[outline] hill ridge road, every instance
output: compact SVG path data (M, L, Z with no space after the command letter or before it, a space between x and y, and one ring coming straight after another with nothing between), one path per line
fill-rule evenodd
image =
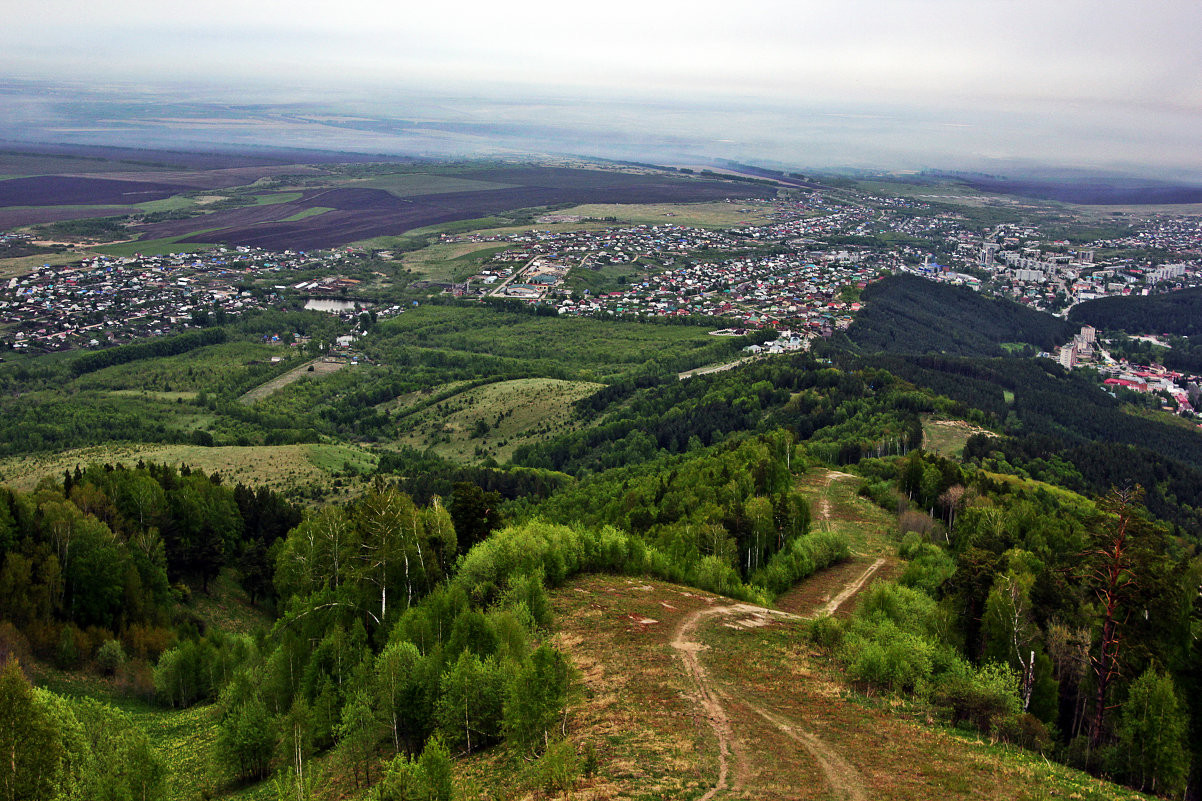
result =
M737 701L750 709L804 749L817 764L831 790L849 801L864 801L868 798L860 772L836 750L817 735L784 716L767 710L714 681L700 658L700 653L710 647L693 638L702 622L722 616L742 616L739 625L749 628L765 625L773 619L800 620L831 613L863 586L886 560L878 559L853 580L834 598L814 613L806 617L745 603L738 603L699 609L683 617L669 644L680 655L686 671L694 686L695 696L718 741L718 775L714 785L698 801L709 801L722 791L739 792L744 788L749 771L747 758L726 710L726 703Z

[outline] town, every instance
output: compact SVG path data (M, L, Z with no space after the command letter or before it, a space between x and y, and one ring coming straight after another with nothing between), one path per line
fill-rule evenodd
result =
M1044 234L1038 224L999 223L983 229L956 211L913 199L842 189L832 192L789 190L776 200L729 200L765 212L770 222L719 230L688 224L604 224L588 228L556 228L557 223L581 222L577 215L549 215L539 220L546 225L518 233L439 235L439 243L496 243L503 246L470 275L449 283L412 282L383 291L371 264L401 265L391 252L352 248L306 253L239 246L159 256L94 256L66 266L44 266L0 284L0 346L37 351L100 347L177 332L256 309L305 307L336 313L351 321L370 308L376 316L399 313L426 292L467 300L503 299L546 306L559 315L646 318L708 317L731 327L788 329L804 337L829 335L849 325L860 307L859 292L882 275L903 272L1008 297L1036 309L1063 315L1076 303L1105 296L1163 292L1202 284L1202 222L1193 217L1155 215L1132 226L1121 236L1075 244ZM1064 348L1057 357L1068 367L1079 366L1086 347ZM30 239L27 233L0 234L8 244Z

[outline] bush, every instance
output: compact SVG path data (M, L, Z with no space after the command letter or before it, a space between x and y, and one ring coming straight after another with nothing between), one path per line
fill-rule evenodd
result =
M538 783L546 794L570 793L575 784L580 772L579 760L573 744L567 739L551 746L537 764Z
M953 725L966 722L983 732L990 732L1004 720L1018 716L1021 707L1018 695L1018 682L1013 670L1003 664L991 663L974 672L968 666L945 677L937 686L933 701L948 714Z
M96 661L98 669L105 675L111 676L116 674L126 660L124 651L119 641L115 640L108 640L101 645L97 652Z
M1002 741L1027 749L1042 753L1050 749L1053 743L1051 736L1046 727L1039 719L1028 713L1017 715L1007 715L995 719L991 735Z
M77 667L81 657L81 651L86 650L86 644L79 642L85 639L85 635L71 623L61 628L55 652L55 662L60 669L69 670Z
M913 588L934 596L942 585L946 581L955 573L956 567L955 560L942 549L929 543L921 543L918 547L910 550L910 562L897 582L903 586ZM907 537L914 536L912 532Z
M810 623L809 632L810 639L820 648L831 652L842 644L844 636L844 628L840 620L830 615L825 615L815 619Z

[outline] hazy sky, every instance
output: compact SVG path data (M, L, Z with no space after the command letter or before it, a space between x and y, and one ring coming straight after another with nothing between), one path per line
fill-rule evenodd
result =
M865 0L772 2L617 0L601 3L522 1L411 3L395 0L201 0L173 5L156 0L115 0L87 4L73 0L22 0L0 27L0 70L4 75L90 81L215 79L234 89L254 84L287 86L298 99L314 88L398 86L482 97L576 97L598 102L611 98L705 104L713 115L725 104L770 107L787 126L789 108L798 110L798 123L824 113L870 118L895 114L943 129L933 138L984 158L1042 157L1050 151L1082 157L1073 141L1084 142L1090 159L1112 153L1114 163L1152 161L1199 168L1202 124L1202 3L1197 0L1091 0ZM772 131L732 131L733 138L771 138ZM865 129L863 119L848 132Z

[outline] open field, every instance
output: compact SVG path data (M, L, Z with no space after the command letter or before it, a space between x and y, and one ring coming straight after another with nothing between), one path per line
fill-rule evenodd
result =
M92 463L123 463L131 467L140 460L175 465L186 464L209 473L219 472L229 484L242 482L252 486L265 486L278 490L329 484L330 473L343 470L348 465L357 472L374 468L376 457L356 447L348 445L307 444L245 447L238 446L206 447L192 445L112 444L37 456L10 457L0 460L0 473L4 484L26 491L32 490L41 478L48 476L60 478L64 471Z
M507 245L487 242L469 243L434 244L422 249L404 254L401 263L419 280L442 282L460 281L479 271L482 265L495 254L506 249Z
M69 264L78 261L82 258L82 254L74 252L66 252L62 253L48 253L5 259L0 259L0 280L5 280L23 275L46 264L55 265Z
M971 424L961 420L939 420L928 417L922 419L923 431L923 449L954 459L960 457L968 438L976 434L995 436L994 432Z
M396 442L421 450L431 448L440 456L457 461L474 462L487 455L505 463L518 446L570 430L572 404L601 388L599 384L536 378L493 383L465 391L403 419ZM481 420L489 429L478 436L476 430Z
M131 256L135 254L149 255L160 255L205 250L218 246L214 243L194 242L183 242L191 236L202 236L208 231L196 231L191 234L155 239L142 239L90 248L97 253L113 256Z
M39 176L28 178L17 178L0 183L0 207L19 206L124 205L163 199L190 189L177 184L158 183L141 180L135 181L115 180L107 178L57 176Z
M90 206L74 205L52 206L19 206L0 208L0 230L9 230L30 225L100 217L122 216L138 212L139 208L135 206Z
M693 204L683 203L672 204L660 203L629 205L625 204L590 204L578 206L558 212L567 215L578 215L588 218L615 217L618 221L640 224L669 224L700 227L725 228L746 225L762 225L770 220L770 207L743 203L710 202Z
M183 193L258 185L280 187L291 174L303 177L308 190L264 192L254 206L219 211L187 219L162 221L142 227L141 238L155 242L179 237L186 244L221 243L306 250L326 248L464 220L477 220L523 208L585 203L616 204L704 204L685 216L666 207L646 212L648 220L659 221L659 216L702 224L729 225L750 220L716 202L733 197L772 197L776 191L769 187L654 172L524 166L467 168L453 175L397 171L364 178L346 178L312 166L255 163L216 169L123 169L123 162L108 162L112 171L99 170L100 162L80 160L90 168L85 173L16 177L0 182L0 228L59 220L154 211L204 208L192 198L179 197ZM43 167L73 161L49 156ZM30 167L29 157L14 157L13 169L23 160ZM93 211L68 206L93 206Z
M655 355L674 360L682 369L723 361L731 356L729 339L710 336L704 327L645 324L632 325L614 321L585 318L564 319L498 311L485 306L467 307L421 306L379 324L376 343L385 362L396 348L415 348L465 352L474 358L484 354L514 360L515 367L520 362L525 370L570 371L569 377L579 380L604 381L646 364Z
M323 359L318 359L302 365L255 388L246 393L239 399L242 404L251 404L302 378L316 378L333 373L347 366L347 362L339 361L327 361Z
M426 173L396 173L357 181L349 185L382 190L400 198L455 192L482 191L497 189L513 188L517 185L489 181L475 180L468 178Z

